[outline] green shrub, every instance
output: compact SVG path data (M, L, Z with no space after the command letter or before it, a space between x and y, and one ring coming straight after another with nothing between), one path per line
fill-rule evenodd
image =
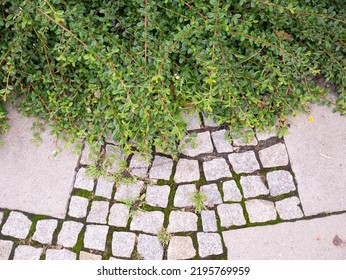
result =
M330 82L338 85L339 96L336 102L337 109L342 115L346 113L345 73L346 61L345 0L301 0L297 1L273 0L242 0L180 1L176 0L154 1L145 0L116 1L39 0L35 1L1 0L0 5L0 48L1 100L19 100L19 109L25 113L39 116L51 121L54 135L69 137L70 142L83 137L91 143L103 142L104 137L110 136L122 145L126 153L131 150L130 143L136 143L138 149L147 154L151 153L153 146L158 146L170 155L176 153L176 143L183 138L185 126L181 119L182 109L189 108L215 115L219 123L228 123L235 132L244 128L263 128L276 125L280 135L285 132L288 116L298 110L303 109L311 102L325 101L324 91L314 85L313 76L321 74ZM3 112L0 108L0 127L3 126Z

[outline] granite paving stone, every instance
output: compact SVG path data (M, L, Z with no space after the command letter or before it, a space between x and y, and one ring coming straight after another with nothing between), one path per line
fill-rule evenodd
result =
M147 204L152 206L164 208L167 207L169 195L170 193L170 187L167 185L160 186L158 185L149 185L148 187L147 185L146 196L146 202Z
M150 168L149 177L152 179L160 179L169 180L171 176L172 172L173 164L173 160L169 158L161 156L156 155L154 158L151 169Z
M281 219L286 220L295 219L303 217L303 215L302 211L299 206L300 202L299 198L297 197L290 197L285 199L275 202L276 209Z
M237 153L233 153L228 156L229 160L234 171L239 174L240 173L252 173L260 168L259 164L253 151L246 151L248 152Z
M137 250L140 255L146 260L162 260L163 256L163 248L157 236L153 236L144 234L139 234L138 241Z
M102 251L106 251L105 250L107 235L109 228L108 226L100 225L87 225L84 237L84 247L91 249Z
M93 201L91 207L91 209L88 215L87 220L88 223L93 223L106 224L107 222L107 218L109 210L109 202L103 201Z
M12 241L4 240L0 240L0 260L8 260L10 256L14 242Z
M144 212L138 211L135 216L134 216L130 226L130 230L133 231L141 231L147 233L153 234L157 234L157 233L163 225L164 217L164 216L163 212L159 211L152 211Z
M110 157L112 159L112 163L107 167L107 172L114 173L122 171L123 167L122 166L122 162L126 161L126 156L123 154L122 153L118 145L111 145L107 144L105 148L106 154L106 156Z
M102 258L102 256L100 255L90 253L85 251L81 251L79 256L79 260L101 260Z
M179 207L188 207L196 205L192 202L192 196L193 194L196 190L196 188L194 184L185 184L187 185L182 185L178 186L174 199L174 206Z
M180 150L182 154L192 157L195 157L202 154L211 153L213 152L213 147L211 139L210 133L211 132L207 131L205 132L197 133L197 137L192 137L188 135L184 137L180 145Z
M239 189L238 188L236 183L234 180L231 180L223 182L222 189L223 187L224 201L227 202L239 202L242 200L242 196Z
M174 177L174 181L177 183L187 182L191 182L196 181L200 179L199 165L197 160L181 159L179 159Z
M90 147L88 143L85 143L84 146L81 156L80 163L84 165L90 165L94 164L95 160L94 162L93 153L91 151Z
M261 222L266 222L271 220L275 220L277 218L277 214L275 208L274 203L270 201L258 199L251 199L253 200L248 200L245 202L246 206L246 209L248 213L250 222L254 223Z
M289 163L288 156L285 145L283 143L279 143L259 151L259 157L263 167L268 168L272 167L285 166Z
M129 217L130 209L127 205L120 203L116 203L111 207L110 212L108 219L108 224L113 226L120 227L126 227L128 222Z
M136 237L135 233L129 232L115 232L113 233L112 246L112 254L116 257L123 257L130 258L134 248Z
M70 202L69 210L68 215L72 217L78 218L82 218L86 217L87 213L88 203L89 205L89 200L86 198L79 196L72 196Z
M249 198L256 197L262 195L266 195L270 194L268 189L263 182L260 176L243 176L240 178L240 182L243 190L244 196L245 198Z
M40 258L40 256L43 250L43 248L36 248L31 246L25 245L20 245L15 249L14 256L13 260L39 260Z
M78 238L79 235L83 227L83 224L78 222L70 221L65 221L62 226L62 228L58 236L58 238L57 243L66 247L72 248L76 245Z
M169 216L169 224L167 230L171 233L184 232L193 231L197 231L197 222L198 218L196 214L190 212L176 211L171 211L170 215Z
M193 258L196 254L196 251L193 245L193 243L191 237L187 236L172 236L169 245L167 252L167 259L170 260L176 260L189 259Z
M217 230L217 223L216 216L214 210L203 210L202 212L201 210L202 227L204 232L216 232Z
M213 255L219 255L223 253L223 248L220 235L217 233L209 233L199 232L198 234L197 232L198 249L199 255L202 259L203 258Z
M75 183L74 184L74 188L82 189L86 190L91 191L94 189L94 180L86 175L86 168L83 167L79 169L76 175Z
M201 127L201 122L200 120L197 112L183 112L182 117L182 118L187 124L187 130L191 130L200 129Z
M282 170L278 170L270 172L267 175L267 180L271 196L276 196L294 191L296 190L293 180L293 178L289 171Z
M256 146L258 143L257 139L255 138L257 137L254 137L250 140L252 141L247 142L244 140L242 139L244 138L240 138L234 139L233 137L233 146Z
M224 158L215 158L215 159L208 161L203 162L203 166L204 174L206 178L207 181L217 180L218 179L226 177L232 177L229 166Z
M215 122L215 121L213 116L208 115L208 116L203 113L202 114L205 128L206 127L210 127L212 128L220 126Z
M149 161L142 159L138 154L134 154L132 158L131 159L129 167L130 171L130 173L134 176L142 177L146 177L150 165Z
M113 190L114 182L110 180L107 180L102 177L100 177L97 181L95 195L109 199L111 199L112 194Z
M142 190L144 186L144 182L142 181L135 181L135 182L127 184L122 183L118 186L116 191L115 194L114 199L118 201L133 200L137 199L140 195L141 191Z
M54 232L56 229L58 224L57 220L51 219L47 219L43 220L39 220L36 225L36 229L33 236L32 237L33 240L39 242L43 244L50 244L52 241Z
M205 185L201 186L200 190L207 196L207 198L205 202L204 201L205 205L211 206L222 203L222 198L217 186L214 182L213 184Z
M270 130L259 132L261 131L256 131L256 136L259 141L264 141L270 138L275 137L276 137L276 132L275 128L273 128L269 129Z
M32 223L30 219L25 215L19 212L13 211L12 211L9 216L5 224L3 225L1 233L8 236L15 237L21 239L25 239L27 236L29 232Z
M225 129L217 131L210 133L212 134L212 138L217 152L220 153L228 153L233 152L233 147L231 144L231 140L227 134Z
M238 226L245 225L246 223L244 216L243 210L242 206L238 203L233 203L231 204L224 204L218 205L217 210L218 214L220 218L221 226L223 227Z
M66 249L47 249L46 254L46 260L76 260L76 253Z

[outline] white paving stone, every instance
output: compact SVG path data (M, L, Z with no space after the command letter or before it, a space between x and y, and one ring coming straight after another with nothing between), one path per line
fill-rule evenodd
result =
M25 245L20 245L15 249L14 256L13 260L39 260L40 258L40 256L43 250L42 248L36 248L31 246Z
M128 222L130 209L127 205L120 203L115 203L111 208L108 220L108 224L113 226L120 227L126 227Z
M271 196L276 196L294 191L296 190L293 180L293 178L289 171L282 170L278 170L270 172L267 175L267 180Z
M107 219L109 208L109 202L103 201L93 201L91 207L91 209L87 218L87 222L90 223L94 223L105 224L107 223Z
M224 204L218 205L217 210L218 213L220 218L221 226L223 227L238 226L245 225L246 223L244 216L243 210L240 204L236 203L232 204Z
M272 129L265 131L262 132L256 131L256 136L259 141L264 141L270 138L275 137L276 137L276 132L275 128L272 128Z
M146 195L146 202L147 204L152 206L164 208L167 207L169 195L170 193L170 187L167 185L160 186L158 185L149 185L151 186L147 186Z
M202 212L201 210L202 225L203 231L206 232L216 232L217 230L217 223L216 216L214 210L203 210Z
M94 187L94 180L86 175L86 168L83 168L83 167L79 169L76 175L76 177L74 185L75 188L82 189L90 191L92 191Z
M145 160L141 158L138 154L134 154L132 158L131 159L129 167L130 171L130 173L134 176L142 177L146 177L150 164L148 160Z
M207 198L204 203L209 206L213 206L217 204L221 204L222 202L222 198L220 193L216 184L214 184L216 183L212 184L201 186L200 190L207 196Z
M149 173L149 177L152 179L160 179L169 180L172 173L173 164L173 160L169 158L156 155L152 164L152 166Z
M83 224L78 222L70 221L65 221L62 226L62 228L58 236L58 240L57 243L66 247L72 248L76 245L78 238L79 235L83 227Z
M281 143L277 144L269 147L259 151L259 157L263 167L268 168L272 167L285 166L289 163L288 156L285 145Z
M105 251L106 242L108 230L109 228L108 226L100 225L87 225L84 237L84 247L91 249L102 251Z
M239 202L242 200L242 196L239 189L238 188L236 183L234 180L231 180L223 182L223 186L224 200L226 202L230 201L233 202Z
M233 147L231 144L231 140L229 136L227 136L227 132L224 128L223 130L216 131L211 133L212 134L212 138L217 152L220 153L226 153L233 152Z
M149 211L147 212L139 212L134 216L130 226L130 230L133 231L141 231L146 233L157 234L157 233L163 225L164 217L164 216L163 212L159 211Z
M126 160L126 156L123 154L122 153L118 145L111 145L107 144L105 149L106 151L106 156L107 156L112 159L112 163L107 167L107 172L114 173L122 171L122 166L121 162L127 161Z
M182 117L182 118L187 124L187 130L191 130L200 129L201 127L201 122L200 120L197 112L183 112Z
M100 255L89 253L90 252L81 251L79 256L79 260L101 260L102 258L102 256Z
M47 249L46 254L46 260L76 260L76 253L66 249Z
M206 116L203 112L202 114L205 128L206 127L218 127L219 125L215 122L214 117L209 115L210 116Z
M237 153L233 153L228 156L228 157L233 169L236 173L251 173L259 169L260 169L260 167L255 155L256 154L252 151L246 151L248 152Z
M167 256L168 260L176 260L189 259L193 258L196 254L196 251L193 245L193 243L191 237L187 236L172 236L171 240L170 241L167 253Z
M0 240L0 260L8 260L10 256L14 242L13 244L13 241L1 240Z
M144 186L144 182L142 181L135 181L135 182L128 184L121 183L118 187L115 194L114 199L118 201L133 200L137 199L140 195L141 191L142 190Z
M291 197L275 202L275 203L277 211L278 212L281 219L286 220L295 219L303 217L303 215L302 211L299 206L300 202L298 198L299 197Z
M15 237L21 239L25 239L27 236L29 232L32 223L30 219L26 216L20 212L12 211L9 216L6 222L3 226L1 233L8 236Z
M199 255L202 259L203 258L213 255L219 255L223 253L223 248L220 235L217 233L210 233L198 232L197 235L198 247Z
M224 158L217 158L209 161L203 162L203 170L207 181L217 180L218 179L226 177L232 177L229 166Z
M196 188L194 184L185 184L187 185L182 185L178 186L174 199L174 206L179 207L188 207L196 205L192 202L192 196L193 194L196 190Z
M233 139L233 145L236 146L255 146L259 143L258 142L255 136L252 137L249 142L245 141L242 137L238 138L234 138L234 136L232 137Z
M248 200L244 203L246 204L246 209L248 213L250 222L254 223L259 222L266 222L271 220L275 220L277 218L277 214L273 202L264 200L256 199L252 199L254 200Z
M176 170L174 178L175 183L190 182L196 181L200 179L199 165L197 160L181 159L179 159Z
M84 146L84 148L81 155L80 163L84 165L90 165L94 164L95 161L94 158L96 155L94 155L90 148L89 144L87 143L85 143ZM94 151L94 153L96 152L98 151Z
M140 234L138 238L138 242L137 249L138 253L146 260L162 260L163 256L163 248L157 236L153 236L144 234Z
M197 137L192 137L188 135L183 138L180 145L180 152L185 155L192 157L199 156L197 155L208 153L212 153L213 151L213 147L211 139L210 132L206 131L206 132L197 133Z
M114 182L110 180L107 180L102 177L100 177L97 182L96 187L95 195L98 196L105 197L103 198L111 199L112 194L113 190Z
M36 225L36 229L34 234L32 237L33 240L39 242L43 244L50 244L52 241L54 232L56 229L58 224L57 220L51 219L47 219L49 220L39 220Z
M134 248L136 237L137 236L133 233L129 232L115 232L113 233L112 246L112 254L117 257L123 257L130 258Z
M69 216L77 218L82 218L86 217L89 200L86 198L79 196L72 196L70 201L69 212L68 211Z
M245 198L249 198L256 197L260 195L265 195L269 194L269 191L263 182L260 176L243 176L240 178L240 182L243 190L244 196Z
M196 214L190 212L176 211L171 211L169 218L169 224L167 230L171 233L184 232L193 231L197 231L197 222L198 218Z

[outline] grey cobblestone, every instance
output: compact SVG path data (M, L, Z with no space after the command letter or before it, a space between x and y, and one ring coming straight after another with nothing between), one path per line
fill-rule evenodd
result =
M8 260L11 253L14 242L13 241L1 240L0 241L0 260Z
M228 156L230 162L234 171L237 173L251 173L259 169L260 169L259 163L258 163L254 152L252 151L246 151L248 152L237 153L233 153Z
M256 134L258 140L260 141L264 141L272 137L276 137L276 132L275 128L271 128L273 129L262 132L257 131Z
M232 177L229 166L224 158L217 158L209 161L203 162L203 168L206 179L208 181L216 180L221 178L228 177Z
M250 142L244 142L242 138L234 139L233 140L233 146L255 146L259 143L258 142L256 138L257 137L253 137Z
M91 249L99 250L101 251L105 251L106 242L108 230L109 228L108 226L100 225L87 225L86 228L84 239L84 247Z
M146 177L150 164L148 161L142 159L139 155L136 154L135 153L131 159L129 167L130 171L131 174L135 176L142 177Z
M198 160L179 159L176 170L174 178L174 181L177 183L187 182L191 182L199 180L200 176Z
M94 162L94 160L93 160L91 151L90 147L86 142L84 145L84 148L81 155L80 163L83 164L88 165L92 165Z
M169 218L169 224L167 230L172 233L183 232L193 231L197 231L197 219L198 219L196 214L190 212L176 211L171 211Z
M112 246L112 254L116 257L123 257L130 258L134 248L136 237L137 236L133 233L129 232L115 232L113 233Z
M174 260L189 259L193 258L196 254L196 251L193 245L193 243L191 237L187 236L173 236L170 241L167 253L167 256L168 260Z
M130 209L129 208L127 205L120 203L115 203L111 208L108 220L108 224L113 226L120 227L126 227L128 222Z
M201 210L202 227L204 232L216 232L217 230L217 223L216 216L214 210L203 210L202 212Z
M222 227L229 227L234 225L238 226L245 225L246 223L244 216L243 209L240 204L236 203L232 204L222 204L217 207L217 211L219 215Z
M213 116L206 116L203 112L202 114L205 128L206 127L218 127L218 125L215 121Z
M138 238L138 242L137 249L138 253L146 260L162 260L163 256L163 248L157 236L153 236L144 234L140 234Z
M47 249L46 254L46 260L76 260L76 253L66 249Z
M137 231L141 231L146 233L157 234L157 233L163 225L164 218L164 214L160 211L150 211L146 212L139 212L134 216L130 226L130 230Z
M199 255L202 259L203 258L213 255L219 255L223 253L223 249L220 235L217 233L210 233L198 232L197 235L198 247Z
M100 177L97 182L95 194L96 196L100 196L109 199L111 199L112 194L113 190L114 182L112 181L107 180L102 177Z
M182 118L187 124L187 130L191 130L200 129L201 127L201 123L197 112L183 112L182 117Z
M233 146L231 145L231 141L229 137L227 137L225 129L217 131L213 132L212 133L212 138L216 149L218 153L226 153L233 152Z
M207 185L201 186L201 191L207 196L207 200L205 202L206 205L211 206L222 203L222 198L220 193L216 184L211 184Z
M152 179L160 179L169 180L172 173L173 164L173 160L169 158L156 155L149 173L149 177Z
M213 147L211 139L210 132L206 131L206 132L197 133L197 136L194 138L188 135L184 137L181 143L180 148L181 153L188 156L193 157L200 155L200 154L211 153L213 152ZM196 145L192 144L195 143Z
M269 194L269 191L263 182L260 176L243 176L240 178L240 182L243 190L244 196L245 198L249 198L256 197L260 195L265 195Z
M303 217L303 215L302 211L299 206L300 202L298 197L291 197L275 202L275 203L277 211L278 212L281 219L286 220L295 219Z
M160 207L165 208L167 205L170 192L170 187L167 185L160 186L156 185L151 185L153 186L147 186L146 197L146 202L148 205Z
M289 162L287 153L285 145L281 143L277 144L269 147L259 151L259 155L261 163L262 163L263 167L267 168L271 167L286 166Z
M79 256L79 260L101 260L102 258L102 256L100 255L90 253L83 251L81 251Z
M14 258L12 259L17 260L39 260L40 258L40 256L43 250L42 248L36 248L31 246L25 245L20 245L15 249Z
M79 196L72 196L70 201L69 212L68 211L69 216L77 218L82 218L86 217L89 200L86 198Z
M94 223L105 224L107 223L107 219L109 208L109 202L103 201L93 201L91 207L91 209L88 215L87 220L88 223Z
M58 236L58 240L57 243L65 247L67 247L71 248L75 246L77 242L78 237L83 227L83 224L78 222L70 221L65 221L62 226L62 228Z
M254 200L249 200L245 202L246 206L246 209L248 213L250 222L254 223L259 222L265 222L276 219L277 215L273 202L264 200L256 199L252 199Z
M3 226L1 233L8 236L15 237L21 239L25 239L27 236L29 232L32 223L30 219L26 216L20 212L12 211L9 216L6 222Z
M236 183L234 180L231 180L223 182L223 186L224 200L226 202L230 201L235 202L239 202L242 200L242 196L239 189L238 188Z
M92 191L94 187L94 180L87 177L86 173L86 169L82 167L82 168L79 169L76 175L75 183L74 184L74 188L82 189L90 191Z
M121 163L120 165L121 162L126 160L126 156L121 153L119 146L115 145L108 145L110 144L106 145L106 155L112 158L113 162L107 167L107 171L113 173L114 173L118 172L122 170Z
M196 190L196 188L194 184L185 184L187 185L182 185L178 186L174 199L174 206L179 207L188 207L196 205L191 200L193 194Z
M114 199L118 201L130 200L134 200L138 198L140 196L141 190L142 190L144 186L144 182L142 181L135 181L135 182L128 184L121 183L118 187L115 194Z
M278 170L270 172L267 175L267 180L271 196L276 196L294 191L296 189L294 184L292 175L287 171L283 170Z
M36 225L36 229L34 234L32 237L33 240L39 242L43 244L50 244L52 241L53 235L55 230L56 230L58 222L56 221L58 220L50 219L48 220L39 220Z

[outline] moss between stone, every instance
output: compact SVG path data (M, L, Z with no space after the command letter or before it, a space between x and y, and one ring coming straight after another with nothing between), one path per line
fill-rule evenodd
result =
M78 256L80 253L80 251L82 251L84 244L84 237L86 228L84 225L81 231L78 236L76 244L72 249L72 251L76 253Z

